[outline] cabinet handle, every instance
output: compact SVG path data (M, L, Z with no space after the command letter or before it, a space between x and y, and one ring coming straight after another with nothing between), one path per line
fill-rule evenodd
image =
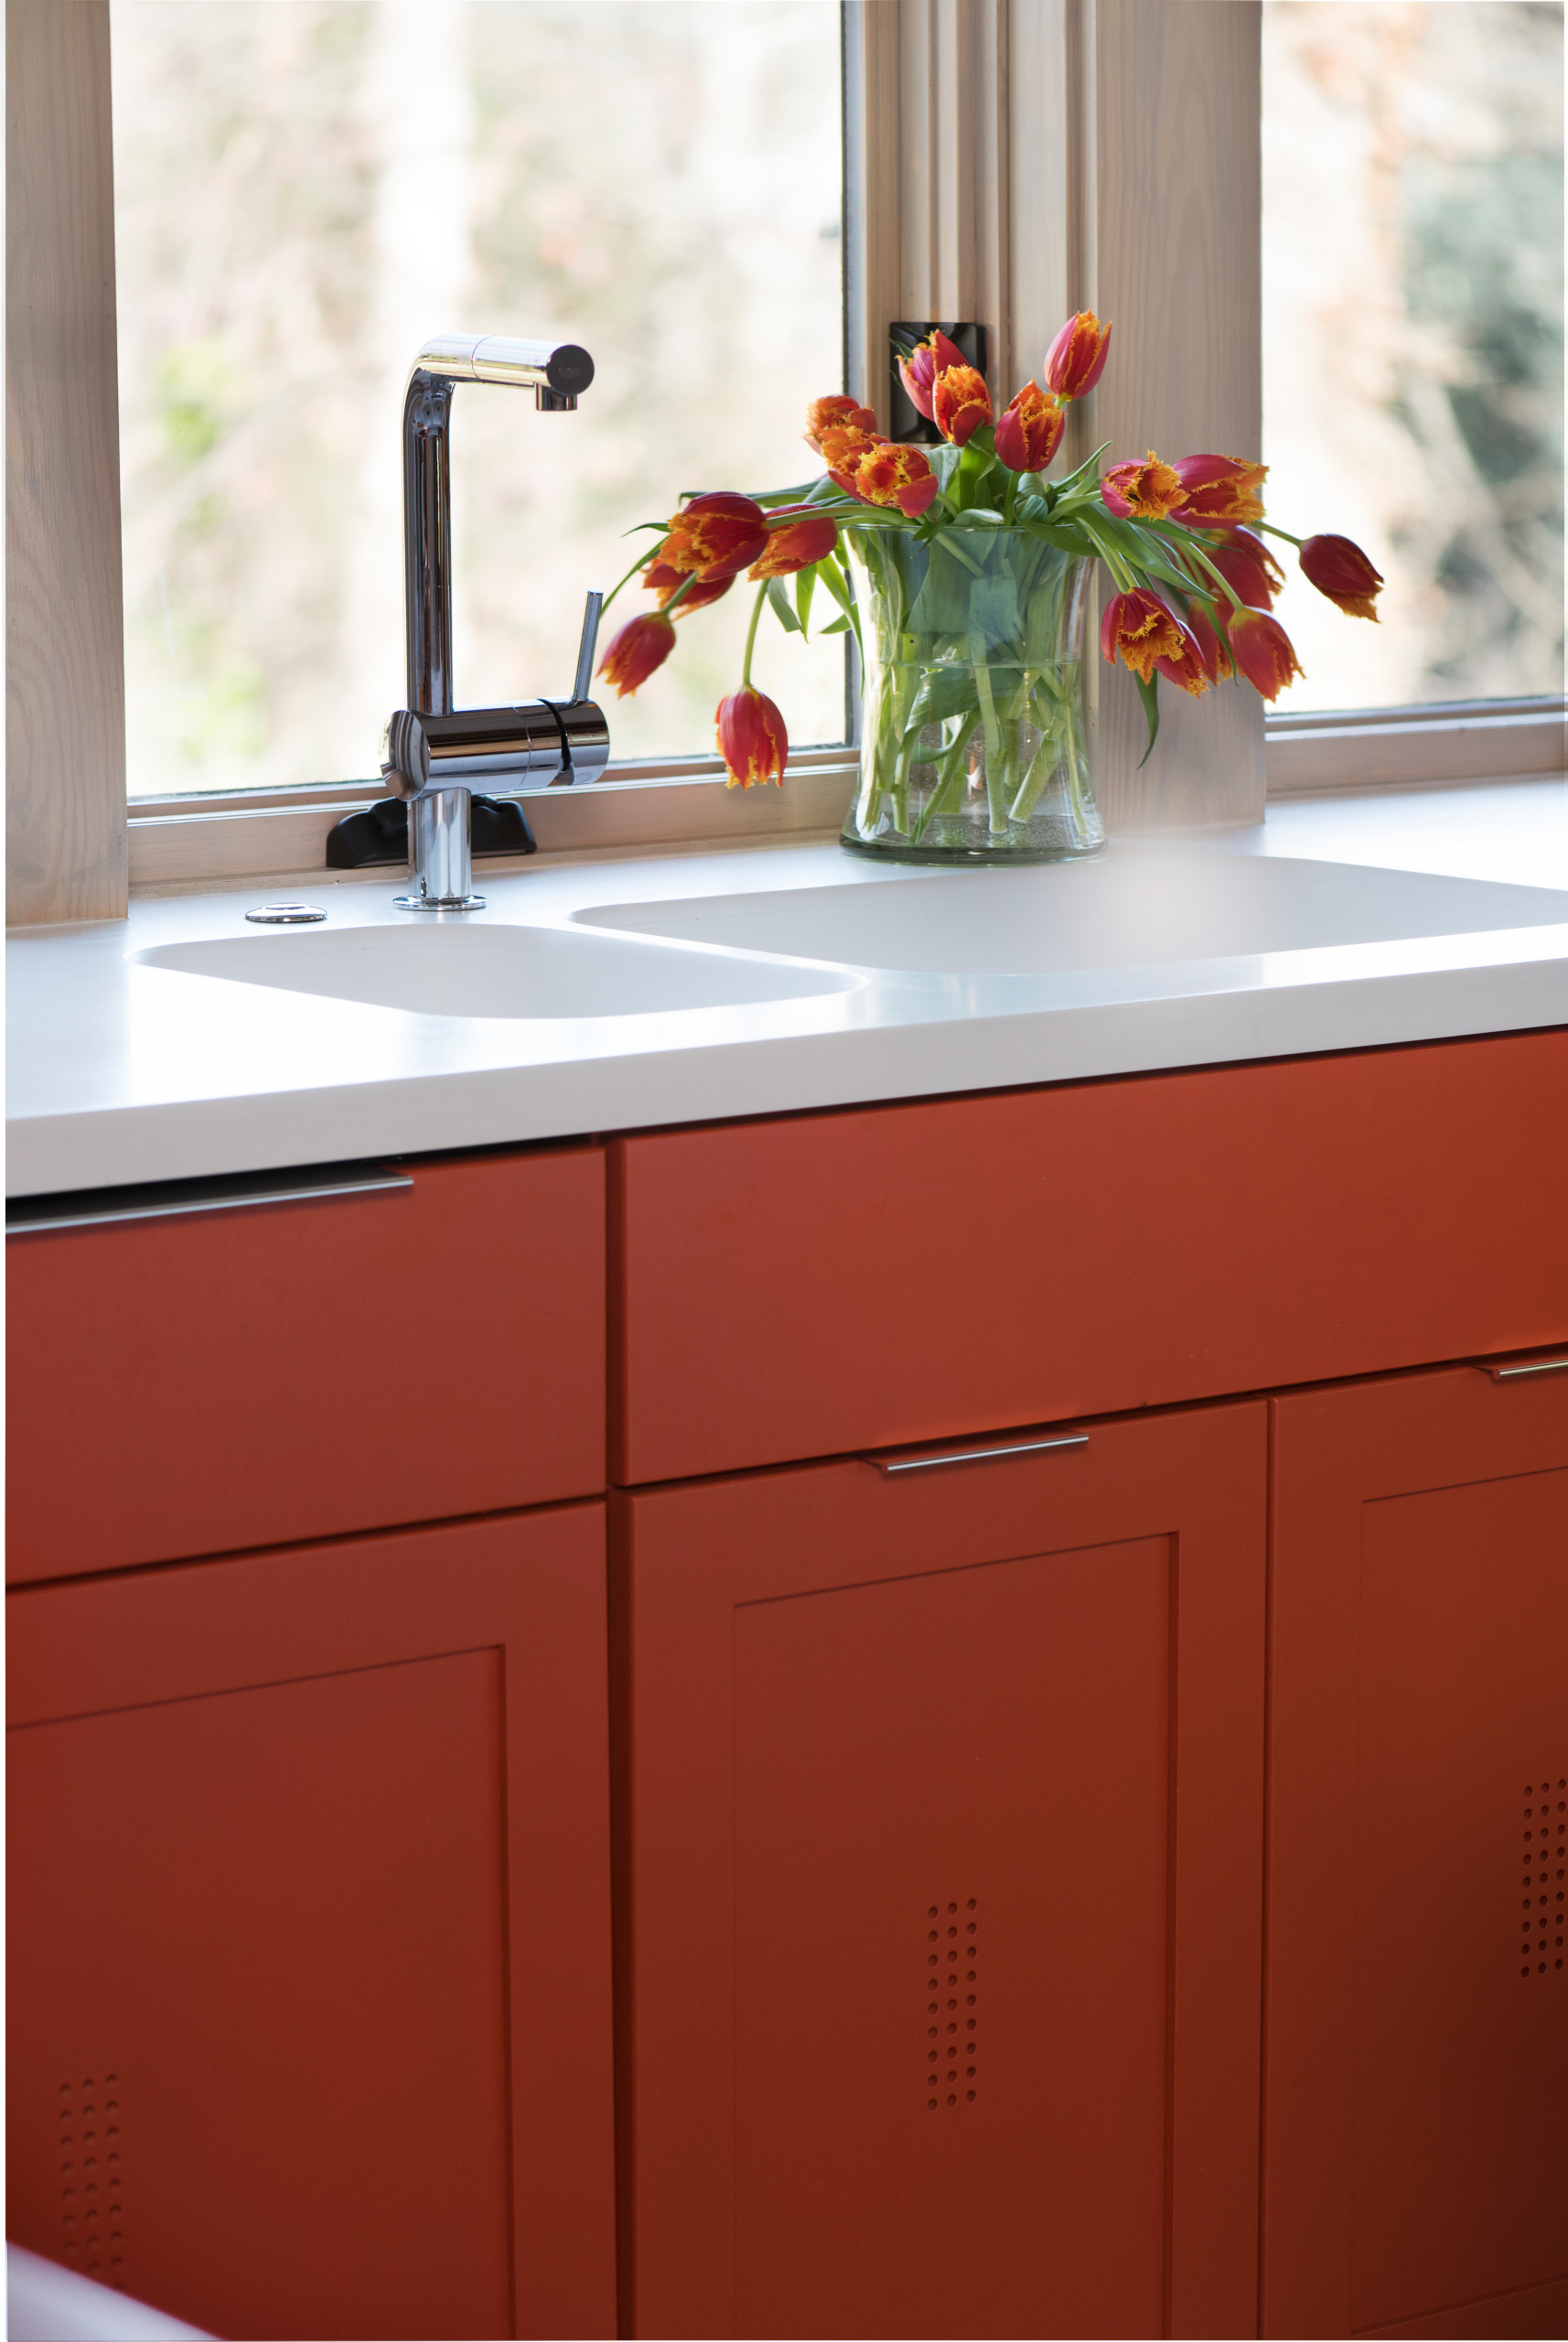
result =
M5 1231L7 1240L38 1233L151 1219L289 1204L306 1200L412 1189L412 1176L371 1166L338 1174L284 1172L273 1177L250 1175L7 1199Z
M1498 1366L1478 1361L1479 1370L1487 1373L1496 1381L1499 1381L1541 1374L1568 1371L1568 1356L1559 1358Z
M971 1451L962 1451L917 1458L887 1459L877 1457L867 1458L885 1477L1057 1449L1087 1445L1089 1434L1076 1434Z

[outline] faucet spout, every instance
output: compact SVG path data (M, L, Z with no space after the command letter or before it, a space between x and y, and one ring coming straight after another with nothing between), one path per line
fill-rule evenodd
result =
M481 777L519 787L525 777L548 770L551 787L596 779L609 756L608 734L602 713L586 697L600 596L591 595L573 697L566 704L542 699L498 709L457 712L453 691L450 430L452 391L459 381L531 389L542 412L570 411L595 377L593 360L578 345L483 337L442 336L426 342L413 363L405 393L403 438L404 510L407 704L389 720L381 766L388 786L407 799L411 892L395 899L402 908L458 911L483 907L471 884L470 781Z
M405 546L407 705L417 713L445 714L454 711L452 664L451 503L449 444L452 390L461 381L532 390L541 411L569 412L594 380L594 360L580 346L492 337L439 336L426 342L413 364L405 395L403 435Z

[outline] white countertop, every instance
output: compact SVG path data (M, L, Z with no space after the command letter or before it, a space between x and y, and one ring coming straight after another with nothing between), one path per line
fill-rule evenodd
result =
M1540 782L1285 802L1257 830L1112 843L1109 856L1179 900L1218 856L1260 855L1561 891L1563 907L1520 899L1508 922L1460 933L1412 933L1408 908L1400 939L985 973L943 965L938 939L945 897L922 916L926 969L854 968L813 994L629 1015L434 1015L148 964L145 957L226 939L433 925L390 907L401 878L339 884L325 873L310 890L329 919L312 930L259 929L243 922L261 888L137 900L127 921L18 931L8 941L9 1080L7 1193L23 1195L287 1166L1568 1024L1568 782ZM815 843L555 863L498 877L478 866L489 906L464 924L602 933L623 906L639 905L644 951L712 954L703 940L648 944L663 904L733 896L901 886L928 879ZM1080 865L1053 865L1047 911ZM992 875L963 873L938 883L984 888ZM1376 880L1346 880L1346 893L1375 900ZM789 932L785 906L773 904L772 929Z

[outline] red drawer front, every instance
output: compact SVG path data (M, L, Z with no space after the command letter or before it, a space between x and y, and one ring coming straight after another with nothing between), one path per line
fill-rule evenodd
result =
M9 1243L9 1580L33 1581L420 1520L493 1511L595 1493L604 1486L604 1219L602 1153L588 1147L414 1166L412 1189L26 1237Z
M1552 1030L1417 1047L1183 1072L627 1138L611 1150L624 1266L612 1379L611 1477L637 1483L1347 1375L1553 1341L1568 1331L1568 1223L1562 1168L1568 1151L1568 1030Z

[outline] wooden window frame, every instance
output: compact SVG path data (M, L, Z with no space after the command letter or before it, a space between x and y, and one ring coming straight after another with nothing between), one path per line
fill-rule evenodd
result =
M1084 306L1117 320L1116 362L1093 397L1072 409L1069 456L1098 444L1255 447L1261 441L1259 0L844 0L846 382L886 420L886 325L893 317L972 317L988 328L993 387L1005 396L1040 360L1062 317ZM128 884L161 890L318 872L330 822L380 793L371 782L125 801L108 0L11 0L7 19L11 272L8 302L9 916L22 923L124 915ZM1262 820L1266 797L1555 772L1563 768L1563 704L1554 701L1265 718L1250 692L1166 706L1158 748L1140 768L1142 713L1128 677L1085 661L1107 821L1112 830L1226 828ZM584 854L831 832L853 789L854 747L796 755L783 794L727 791L716 757L623 765L592 790L531 794L527 807L544 851ZM1181 254L1161 243L1159 222L1181 222Z

